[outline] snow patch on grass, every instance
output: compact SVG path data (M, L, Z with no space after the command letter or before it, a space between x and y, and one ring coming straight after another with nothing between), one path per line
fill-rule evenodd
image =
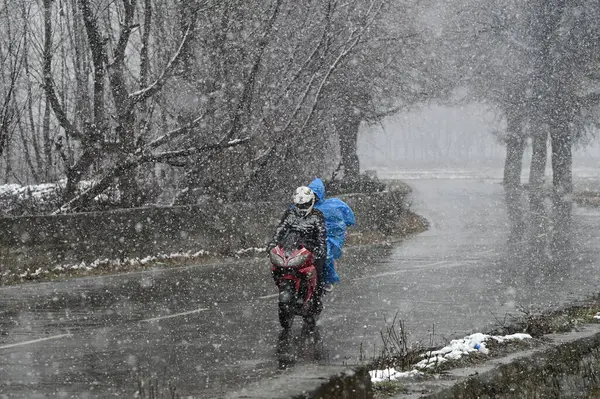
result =
M36 280L48 276L58 276L80 271L83 272L90 272L95 270L122 271L147 267L152 265L171 264L177 266L179 262L188 261L188 262L215 255L208 251L204 250L194 251L178 252L167 254L162 254L120 259L97 259L91 262L87 262L83 261L78 263L62 264L53 266L27 268L26 270L6 270L0 276L2 281L18 282L24 280ZM265 249L257 247L243 249L235 252L233 256L240 257L246 255L255 256L264 253Z
M435 351L428 351L421 356L426 358L415 365L418 369L424 369L433 367L449 360L456 360L473 352L479 352L484 354L488 354L489 350L486 346L486 340L493 339L500 343L512 340L521 340L533 338L528 334L515 334L503 336L494 336L480 333L476 333L462 339L452 340L449 345Z
M495 335L490 335L479 333L475 333L461 339L454 339L446 346L439 350L427 352L420 356L427 358L417 363L415 367L422 369L433 367L446 361L459 359L463 356L473 352L480 352L486 355L490 352L485 343L487 340L492 339L500 343L513 340L522 340L531 338L530 334L514 334L501 336Z
M62 197L67 184L67 180L63 179L56 182L31 185L10 184L0 185L0 213L12 216L17 216L49 213L59 207L63 201ZM108 194L104 193L95 197L94 201L98 204L108 203L118 197L118 190L108 190ZM81 193L91 187L95 181L82 181L77 184L76 193Z
M7 278L36 279L40 277L51 273L56 274L62 274L74 271L92 271L98 269L120 269L132 267L133 268L161 262L174 262L184 260L191 260L211 255L209 251L201 250L194 252L190 251L167 254L160 254L155 256L151 256L120 259L98 259L88 263L84 261L74 264L68 264L55 266L51 268L37 268L34 270L28 269L21 273L14 273L6 272L2 275Z
M381 370L373 370L369 372L373 383L379 382L396 380L402 378L413 377L423 374L422 370L430 369L450 360L455 360L474 352L479 352L484 354L488 354L489 350L486 346L486 341L492 339L500 343L513 340L517 340L532 339L531 335L522 333L502 336L496 336L479 333L475 333L464 338L450 341L449 345L434 351L428 351L420 355L424 359L415 364L413 370L406 372L398 371L392 368Z
M413 377L423 375L424 373L415 369L406 372L404 371L398 371L393 368L382 370L377 370L369 371L371 378L371 382L375 383L387 381L393 381L399 379Z
M235 252L234 254L237 258L238 257L246 255L254 255L258 254L263 253L266 251L264 247L252 247L250 248L242 249Z

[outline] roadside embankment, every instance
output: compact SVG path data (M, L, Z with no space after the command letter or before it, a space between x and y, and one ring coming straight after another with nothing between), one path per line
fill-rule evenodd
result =
M404 361L413 358L404 367L404 371L395 372L393 368L388 369L390 377L373 379L373 372L366 373L372 366L340 371L329 369L327 378L321 377L321 387L314 389L295 389L296 396L285 396L289 391L278 388L293 379L283 375L274 380L262 382L263 387L256 391L264 393L264 384L274 387L271 398L293 397L311 399L340 398L453 399L498 398L585 398L600 397L600 303L600 299L596 298L576 306L539 315L528 315L512 325L500 328L503 332L512 334L504 336L489 336L488 344L465 346L465 339L452 341L455 347L460 348L464 356L456 356L449 348L430 348L419 353L405 353ZM234 397L254 398L251 390ZM416 362L422 363L426 362L434 367L420 367ZM440 362L441 352L449 361ZM471 338L485 334L472 334ZM311 383L319 378L312 378Z
M364 368L354 370L348 367L311 365L297 367L274 378L263 380L251 387L225 396L225 399L349 399L366 399L373 398L373 390L368 371Z
M414 371L415 364L407 366L415 372L404 372L402 378L390 378L377 383L374 388L376 398L421 398L434 399L449 398L453 399L478 398L587 398L600 396L600 328L599 320L600 300L596 298L575 306L535 316L529 315L513 325L502 327L503 331L530 336L527 340L507 340L500 344L496 342L483 350L466 347L463 357L446 355L451 360L426 370ZM434 352L430 350L424 353L448 352L442 349Z
M600 325L589 324L577 331L567 333L551 334L544 337L544 343L537 348L515 352L499 358L493 359L483 364L449 370L443 376L436 380L407 385L413 393L408 395L400 395L396 398L412 398L416 397L436 399L441 398L581 398L599 397L600 393Z
M152 267L196 263L207 258L251 255L262 251L287 204L283 203L213 203L193 206L155 207L62 215L44 216L10 217L0 219L0 271L2 284L18 283L27 280L47 279L66 276L76 276L89 273L120 272ZM388 191L369 194L353 194L341 196L355 211L358 225L349 231L348 245L380 242L392 237L404 237L427 229L427 222L410 211L407 202L408 191L405 185L396 185Z
M501 395L508 397L595 397L600 394L600 326L589 326L583 331L545 337L553 341L540 351L533 351L506 364L502 364L494 370L466 380L457 384L452 388L430 397L497 397Z
M312 367L306 370L293 369L293 375L284 375L262 382L252 389L246 390L230 395L227 399L254 398L291 398L314 399L358 398L363 399L392 397L398 399L418 398L431 399L520 398L591 398L600 396L600 324L584 324L574 331L548 334L526 344L522 342L503 347L500 355L492 356L486 361L481 353L470 359L463 359L460 365L426 373L412 373L410 377L393 381L388 385L393 388L390 394L382 393L380 389L375 389L366 368L362 367L354 370L329 367Z

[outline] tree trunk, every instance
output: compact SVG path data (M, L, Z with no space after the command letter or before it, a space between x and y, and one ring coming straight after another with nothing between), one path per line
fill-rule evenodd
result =
M509 242L520 242L525 230L525 225L523 205L522 201L521 178L523 154L525 149L525 141L523 138L521 130L521 121L513 117L509 116L507 122L507 130L508 136L506 144L506 155L503 180L505 192L505 198L510 225L510 233Z
M5 183L9 183L11 179L12 173L12 166L11 151L10 146L6 146L3 152L2 153L5 157L6 164L5 175Z
M361 121L360 118L353 116L347 120L347 123L342 124L339 134L338 133L340 146L341 160L344 169L344 179L352 181L358 180L360 173L360 165L357 153L357 145L358 133Z
M526 229L525 219L525 215L522 198L522 189L519 187L513 187L509 186L505 188L505 199L509 221L510 231L509 242L515 243L520 242Z
M532 155L529 179L529 183L531 190L541 190L543 185L546 166L547 152L547 133L538 131L533 135L532 144Z
M521 183L522 160L525 148L525 141L519 137L510 137L507 141L506 155L503 181L505 188L509 188L512 189L520 187Z
M50 117L51 109L50 105L48 101L46 101L44 111L42 132L43 136L44 160L45 162L43 171L44 181L46 182L51 181L51 170L53 162L52 155L52 141L50 135ZM33 141L35 142L35 138Z
M525 147L525 141L521 132L522 127L521 120L510 115L507 116L507 132L508 136L506 144L506 155L503 182L506 190L513 190L521 186L522 160Z
M553 183L554 191L558 196L567 196L572 193L573 189L572 176L572 140L566 124L561 124L551 130L552 158Z
M551 246L553 256L557 259L564 259L571 254L571 237L572 204L571 195L573 190L572 175L572 140L567 123L558 123L551 130L553 184L553 221L554 225Z
M535 256L539 258L545 253L547 241L548 227L548 213L544 204L544 195L543 188L547 154L547 133L538 125L532 140L532 155L529 179L529 204L531 220L530 221L531 226L530 239L531 253Z
M132 168L123 172L119 177L119 186L121 197L121 205L126 208L140 206L142 201L142 194L137 181L136 169ZM132 112L121 117L121 123L118 130L121 142L121 155L120 153L121 162L125 162L128 157L135 152L135 126L136 120L135 116Z
M29 141L23 125L18 119L17 124L20 134L21 139L23 156L25 161L29 168L32 178L35 183L39 183L40 181L39 177L38 170L33 164L32 159L29 148ZM33 143L36 140L33 134L32 134L31 138ZM42 164L38 159L38 165ZM34 150L37 147L33 146Z
M67 179L66 186L63 196L65 202L71 199L77 195L77 188L80 182L83 178L85 174L89 169L94 161L97 157L97 150L93 148L89 148L85 150L74 165L67 167L66 174Z

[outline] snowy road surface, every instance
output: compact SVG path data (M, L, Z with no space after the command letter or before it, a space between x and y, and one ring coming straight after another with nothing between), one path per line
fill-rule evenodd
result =
M44 397L132 397L140 378L155 376L163 387L170 380L183 396L218 397L280 372L277 353L278 332L275 290L265 260L242 260L233 263L21 286L0 289L0 396L29 398ZM340 364L357 362L361 352L368 357L378 350L380 329L396 314L404 321L413 341L441 343L495 326L509 314L519 314L519 308L545 308L595 293L600 279L600 211L580 209L575 210L577 249L574 261L559 268L532 266L518 248L507 246L508 229L502 187L496 179L453 179L416 179L409 182L415 188L413 208L433 222L431 230L394 247L374 247L349 250L338 268L343 281L329 298L320 325L322 344L296 353L298 363Z

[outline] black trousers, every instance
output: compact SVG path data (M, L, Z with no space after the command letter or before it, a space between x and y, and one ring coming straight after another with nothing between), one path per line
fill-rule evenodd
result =
M313 262L315 266L317 273L317 293L319 297L320 297L323 291L324 281L324 266L326 259L324 258L316 258Z

